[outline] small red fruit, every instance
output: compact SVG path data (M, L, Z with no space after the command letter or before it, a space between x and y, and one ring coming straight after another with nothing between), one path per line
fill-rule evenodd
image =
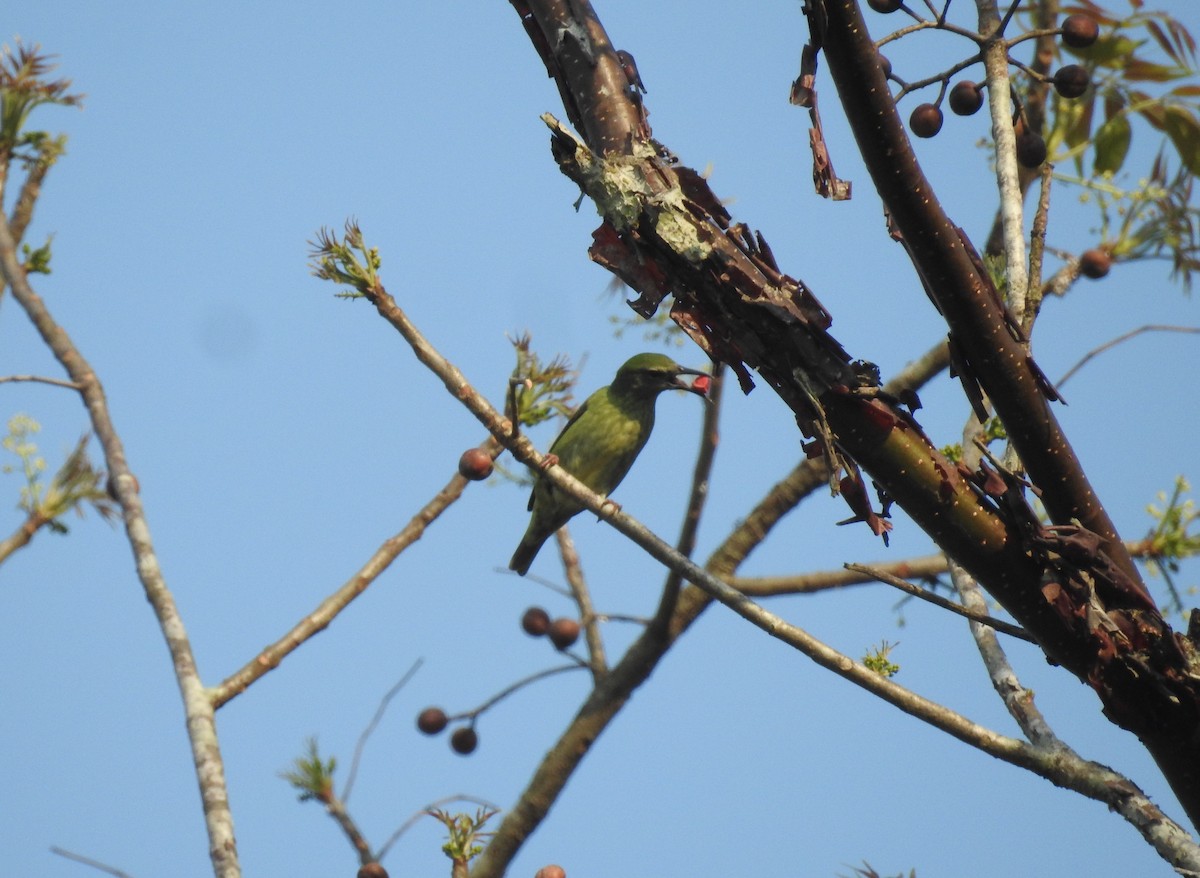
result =
M885 14L889 14L898 11L902 5L902 0L867 0L868 4L874 11Z
M1091 279L1099 279L1104 277L1109 273L1112 263L1112 257L1106 250L1099 248L1092 248L1080 255L1079 268L1081 274Z
M954 85L948 94L948 101L951 111L958 115L965 116L973 115L983 106L983 96L979 85L969 80L963 80Z
M535 637L545 636L550 627L550 618L547 612L540 607L535 606L527 609L522 617L521 626L528 635Z
M1062 22L1062 41L1068 46L1074 48L1086 48L1094 44L1099 34L1099 23L1093 18L1084 14L1071 14Z
M711 377L707 375L702 375L695 378L692 384L692 388L703 395L707 394L711 386Z
M385 868L377 862L372 862L363 865L357 872L357 878L388 878L388 874Z
M443 731L448 722L448 715L440 707L428 707L417 716L417 727L423 733L429 735L435 735Z
M1016 156L1019 163L1023 166L1031 169L1039 167L1044 163L1047 157L1047 145L1041 136L1031 133L1025 133L1017 136L1016 141Z
M486 452L479 448L471 448L464 452L459 459L458 468L460 475L467 479L477 481L485 479L493 472L494 467L492 459Z
M577 641L580 633L580 625L576 620L568 618L559 618L552 622L548 631L549 638L555 647L560 650L565 650Z
M1079 97L1086 91L1090 83L1090 76L1087 70L1080 65L1070 64L1057 70L1052 78L1053 86L1062 97L1070 99Z
M467 755L473 752L476 748L478 744L478 736L473 727L468 726L464 726L455 730L451 737L450 742L452 749L461 755Z
M933 138L940 130L943 123L943 114L937 106L929 103L923 103L914 109L909 120L910 128L915 135L922 138Z
M566 878L566 872L561 866L552 864L541 868L535 875L535 878Z

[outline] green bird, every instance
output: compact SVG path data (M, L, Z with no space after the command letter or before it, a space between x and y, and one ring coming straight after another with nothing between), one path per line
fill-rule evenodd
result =
M646 443L654 425L656 399L662 391L676 389L705 395L705 383L690 384L681 379L681 375L708 376L703 372L683 367L664 354L644 353L632 357L620 367L612 384L595 391L575 412L549 450L560 465L595 492L606 496L618 487ZM524 576L545 541L584 508L575 501L563 494L546 478L538 476L527 507L533 512L528 528L508 567Z

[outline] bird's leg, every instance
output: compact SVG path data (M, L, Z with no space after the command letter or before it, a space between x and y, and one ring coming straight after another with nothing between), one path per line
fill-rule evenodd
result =
M547 453L539 464L539 466L543 471L559 464L559 457L553 453Z

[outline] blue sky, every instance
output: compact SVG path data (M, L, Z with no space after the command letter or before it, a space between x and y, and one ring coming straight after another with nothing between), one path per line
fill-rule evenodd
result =
M435 345L498 403L513 359L506 336L529 330L539 351L582 361L581 397L648 343L634 330L614 339L608 317L627 313L585 254L597 217L553 166L540 113L562 107L509 4L44 3L9 10L6 35L42 44L86 98L85 110L43 109L35 125L70 135L68 153L52 173L27 240L54 234L54 273L35 285L102 379L142 493L162 567L179 603L206 683L218 683L313 608L451 478L459 453L484 435L367 304L339 300L306 270L307 240L353 215L382 254L384 283ZM884 874L963 875L1169 874L1136 833L1106 809L974 752L841 682L717 607L686 636L604 736L510 872L520 876L557 861L572 875L846 874L865 859ZM376 846L424 803L462 792L509 806L586 692L583 675L561 675L517 695L480 721L480 749L467 760L412 728L416 712L432 703L459 712L560 658L517 628L522 610L535 602L562 616L572 609L555 593L501 571L525 527L525 492L505 483L476 485L343 616L217 716L245 874L352 875L355 859L331 821L278 778L311 735L344 766L382 696L419 657L425 662L372 737L349 807ZM175 681L120 533L91 515L63 538L44 533L0 570L0 741L8 757L0 841L11 874L84 875L48 849L56 844L143 877L210 873ZM855 182L851 203L825 203L811 192L806 113L786 103L807 31L797 2L743 10L704 0L690 4L596 3L612 39L637 55L656 136L710 178L737 218L763 231L785 271L805 280L832 313L840 342L890 375L945 333L899 248L892 244L827 79L819 81L827 138L838 174ZM1097 359L1070 382L1059 416L1125 537L1144 535L1154 494L1195 469L1194 336L1145 335ZM883 639L898 642L899 681L1007 734L1015 730L991 690L963 624L932 608L905 604L900 628L896 593L880 587L772 603L781 615L856 657ZM1143 323L1197 325L1196 305L1155 264L1124 267L1046 306L1034 340L1039 364L1053 379L1097 345ZM704 557L800 455L793 418L762 385L747 397L730 394L698 556ZM1018 643L1010 656L1058 732L1083 755L1125 771L1177 819L1180 809L1137 741L1104 721L1091 691ZM929 541L903 518L886 550L863 528L835 528L843 503L818 495L786 519L743 572L780 573L926 553ZM617 499L668 539L677 531L702 411L693 397L662 398L657 432ZM993 205L982 118L954 119L918 153L953 218L980 241ZM652 611L661 577L654 564L609 529L582 518L573 526L599 610L639 615ZM61 388L0 385L0 414L37 417L46 456L57 461L88 426L78 399ZM0 373L60 374L9 296L0 305ZM439 826L426 820L408 833L385 863L394 874L446 875ZM1095 211L1063 187L1055 191L1050 243L1075 253L1094 243ZM921 421L938 443L956 442L967 410L957 387L944 379L925 392ZM943 38L922 33L892 59L912 79L928 73ZM631 639L631 628L609 624L610 655ZM1199 25L1190 2L1172 0L1163 6ZM547 552L533 572L555 580L559 569ZM1143 157L1158 147L1142 130L1133 144ZM676 349L685 365L705 365L696 349ZM8 475L0 487L14 501L20 482ZM1194 586L1200 566L1190 563L1179 582Z

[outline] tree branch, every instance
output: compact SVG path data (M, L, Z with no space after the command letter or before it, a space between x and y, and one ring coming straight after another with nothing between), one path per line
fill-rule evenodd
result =
M379 283L367 296L380 314L402 334L419 360L439 377L447 389L525 465L538 468L559 490L611 525L663 564L767 633L802 652L812 660L914 716L979 749L1118 809L1141 792L1133 785L1103 767L1090 763L1062 767L1054 754L998 734L883 677L771 613L661 540L633 517L590 490L558 465L544 467L544 458L523 435L513 436L509 422L472 388L460 371L437 352ZM646 631L590 695L562 737L542 761L517 805L508 813L471 873L477 878L497 878L545 814L588 749L635 688L645 679L670 644ZM1178 840L1187 834L1158 814L1140 828L1147 837L1168 835L1173 845L1163 855L1200 866L1200 848L1188 848ZM685 626L705 603L682 599L675 618ZM683 629L672 627L671 640Z
M219 709L281 663L287 656L307 640L327 627L339 613L368 588L406 548L421 538L428 526L459 498L469 481L456 472L448 483L415 514L401 531L385 541L356 573L274 643L268 646L239 670L207 691L213 707ZM479 447L494 459L503 447L490 437Z
M154 611L170 653L185 712L188 737L191 746L209 840L209 851L216 878L238 878L240 872L224 770L212 707L199 676L186 630L157 560L135 480L126 461L123 446L110 417L106 397L98 377L67 335L54 321L40 297L33 291L17 258L17 245L6 218L0 218L0 274L41 336L79 391L104 454L111 482L122 509L127 537L133 553L138 577Z

